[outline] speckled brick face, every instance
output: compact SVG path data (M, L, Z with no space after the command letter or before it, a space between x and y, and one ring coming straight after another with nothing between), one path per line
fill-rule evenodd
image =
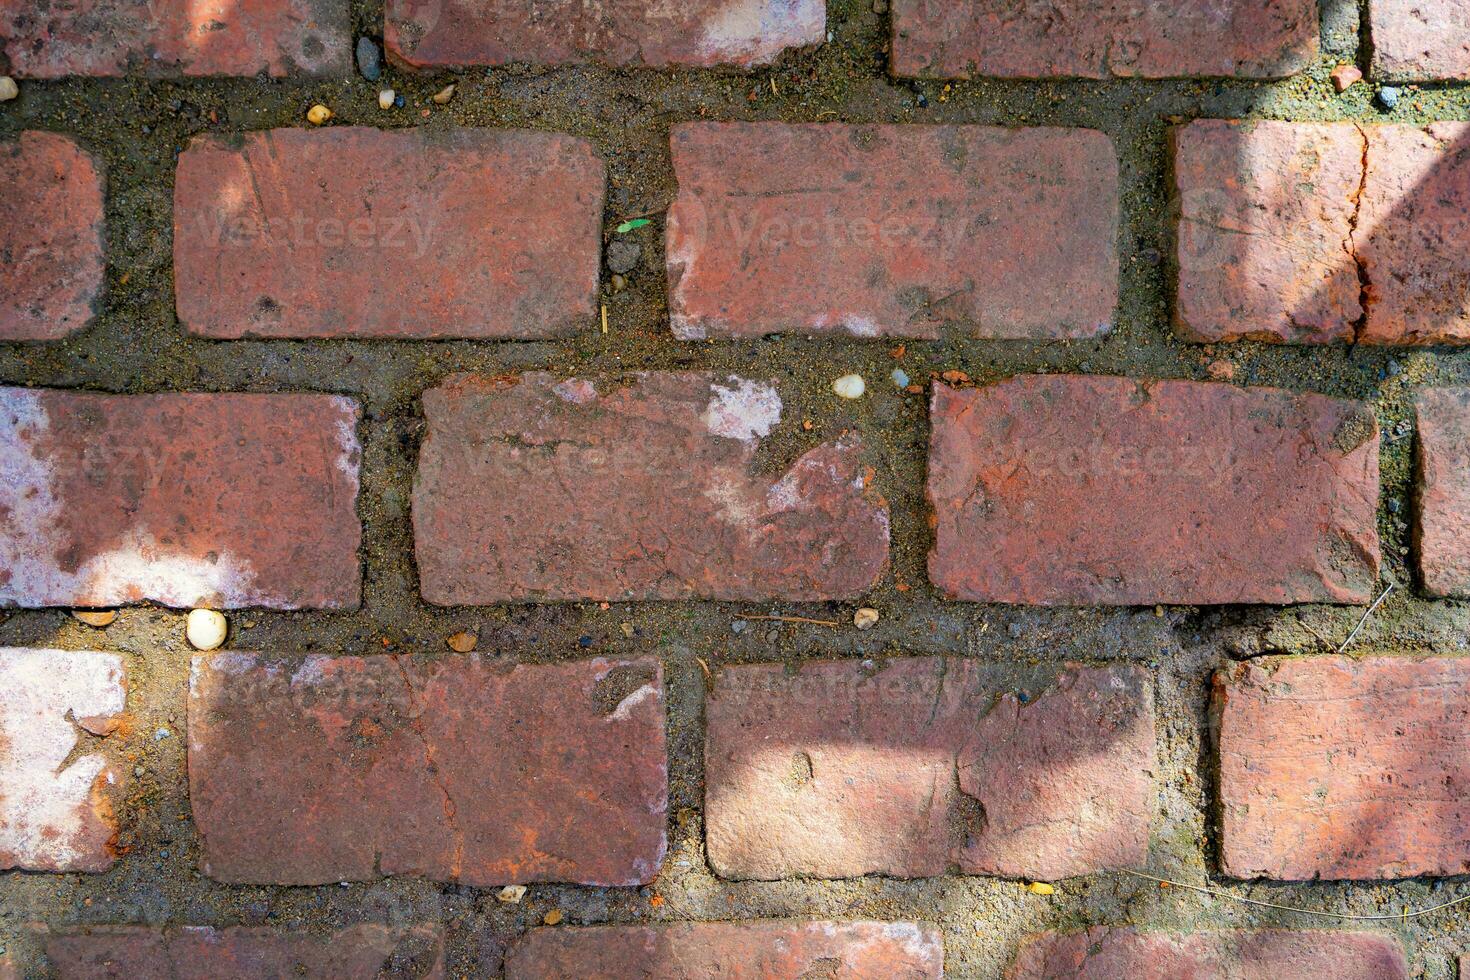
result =
M1118 296L1118 170L1112 140L1097 131L1036 128L1016 130L976 126L877 126L693 123L674 128L671 144L680 193L668 215L666 238L671 325L682 340L782 333L931 338L947 333L998 339L1083 338L1109 332Z
M1402 81L1462 80L1470 77L1470 0L1372 0L1368 5L1372 45L1372 72L1375 79Z
M511 667L462 659L434 663L393 656L309 657L277 662L251 654L196 656L189 692L189 794L206 874L224 882L308 885L403 875L481 886L550 881L612 886L644 885L657 875L666 847L667 768L661 666L653 660Z
M414 491L415 542L423 596L438 605L577 600L785 598L795 600L850 598L870 587L886 567L889 531L887 505L869 490L856 434L811 448L775 481L755 472L756 449L782 422L783 402L774 386L747 378L693 373L647 373L621 381L562 380L535 372L511 379L458 376L424 395L428 434L421 450Z
M1470 597L1470 520L1470 388L1428 389L1418 394L1416 413L1419 441L1417 459L1417 552L1423 585L1432 593L1443 596Z
M357 550L361 532L356 510L360 448L357 437L358 406L349 398L308 394L178 394L123 396L0 387L0 605L105 607L146 600L182 607L354 608L359 602L360 574Z
M594 325L605 179L602 162L588 142L556 134L464 128L447 134L346 127L325 131L285 129L247 135L243 145L215 137L198 138L180 158L175 190L174 253L179 317L190 331L211 338L267 337L504 338L559 337Z

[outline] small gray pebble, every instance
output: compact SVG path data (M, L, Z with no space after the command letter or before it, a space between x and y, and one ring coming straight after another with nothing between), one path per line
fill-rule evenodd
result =
M893 383L896 387L903 388L908 387L910 380L908 374L899 368L895 368L891 375Z
M768 643L775 644L779 639L779 630L775 629L771 629L766 633L765 638Z
M1387 367L1388 375L1396 377L1402 373L1402 366L1397 361L1391 360L1388 363Z
M370 81L377 81L381 75L381 58L379 49L375 42L365 36L358 40L356 48L356 60L359 71L364 78Z
M1399 101L1402 92L1399 88L1391 86L1384 86L1378 91L1377 96L1379 102L1382 107L1386 109L1391 109L1395 108Z
M634 242L618 240L610 244L606 251L606 259L608 267L612 272L620 274L628 274L636 268L641 257L641 246Z
M1387 503L1387 508L1390 513L1397 514L1402 510L1402 502L1397 498L1390 498Z
M748 623L744 620L736 620L731 623L731 631L738 634L744 633L748 626Z

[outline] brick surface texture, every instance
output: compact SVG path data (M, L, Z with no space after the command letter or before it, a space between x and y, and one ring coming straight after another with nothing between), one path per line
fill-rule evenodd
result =
M55 340L79 331L92 322L94 305L103 289L103 181L95 161L73 139L49 133L22 132L17 139L0 142L0 312L0 341Z
M597 289L604 179L602 163L588 142L555 134L469 129L444 135L350 127L320 133L289 128L251 135L241 148L215 137L196 140L180 160L175 192L175 255L179 317L191 331L207 337L555 337L592 324Z
M942 943L937 930L907 922L782 922L712 923L532 930L512 948L506 959L505 980L623 980L634 976L646 980L683 980L716 976L724 980L813 980L826 977L859 980L938 980L944 976Z
M826 38L825 0L690 0L681 4L651 3L646 0L589 0L572 4L548 4L538 0L503 0L489 4L476 0L387 0L385 37L391 57L405 65L423 68L470 65L599 63L613 65L752 66L766 64L789 49L819 44Z
M82 736L106 736L116 729L125 706L125 674L121 659L108 654L37 649L0 648L0 870L16 869L59 872L96 872L108 869L115 859L114 840L117 830L113 804L122 779L102 754L78 750Z
M1470 0L1372 0L1368 7L1373 50L1372 73L1375 79L1402 81L1470 80Z
M1418 395L1416 410L1419 445L1417 457L1417 549L1420 571L1425 588L1436 595L1470 597L1470 536L1465 533L1470 524L1470 388L1428 389Z
M73 75L110 77L134 73L162 76L252 76L263 72L273 76L303 74L342 75L351 63L348 5L330 0L93 0L43 4L30 0L0 0L0 51L8 61L11 73L22 78L51 79Z
M597 382L533 373L516 378L456 377L424 395L428 431L415 480L413 518L423 597L438 605L597 599L818 599L855 597L873 584L886 566L889 529L886 504L867 489L859 437L850 434L812 448L775 479L755 472L756 449L782 421L783 402L773 386L746 378L694 373L647 373L621 381Z
M1365 602L1373 598L1379 563L1376 511L1379 479L1377 423L1361 403L1310 395L1192 382L1149 382L1106 377L1038 376L966 390L934 386L928 489L937 529L928 569L935 584L953 597L975 601L1047 605Z
M667 253L671 325L681 339L783 333L933 338L950 328L964 335L1004 339L1081 338L1109 331L1118 297L1118 168L1112 142L1100 131L1037 128L1017 130L971 126L870 126L694 123L673 132L673 161L680 192L667 220Z
M1002 693L994 672L969 661L929 658L891 661L881 669L856 661L807 665L794 674L777 665L727 668L717 679L706 709L706 830L710 863L720 876L771 880L804 876L835 878L875 874L917 878L954 872L1054 879L1145 863L1152 804L1155 736L1151 689L1144 673L1134 667L1066 669L1038 693Z
M1111 980L1122 977L1182 977L1239 980L1277 980L1284 977L1332 977L1336 980L1405 980L1410 974L1401 948L1391 935L1382 933L1316 930L1242 930L1184 933L1148 932L1127 928L1097 928L1082 933L1040 935L1026 944L1006 974L1007 980Z
M1165 0L1140 4L1129 0L1062 0L1041 4L1008 4L982 0L893 0L893 73L908 77L1106 78L1112 76L1158 78L1193 76L1285 77L1305 69L1318 50L1318 0L1263 0L1221 3L1210 0Z
M1470 660L1319 656L1260 660L1225 668L1216 678L1215 709L1219 717L1220 791L1222 810L1222 866L1230 876L1294 880L1335 879L1388 879L1424 875L1461 875L1470 867Z
M265 928L230 928L188 927L178 928L108 927L63 931L46 938L46 955L59 980L166 978L172 980L241 980L253 978L315 977L336 980L371 980L382 977L440 980L444 975L443 937L436 928L393 929L382 925L358 925L323 936Z
M360 410L349 398L308 394L180 394L120 396L3 387L0 391L0 606L111 606L147 599L174 606L302 608L350 608L359 603L359 522L355 511L360 450L355 430Z
M470 660L423 662L396 656L330 657L318 655L289 662L233 653L195 658L189 694L189 780L192 811L203 841L203 870L220 881L306 885L404 875L482 886L550 881L627 887L652 881L664 855L667 786L661 666L655 661L584 661L563 666L498 666Z

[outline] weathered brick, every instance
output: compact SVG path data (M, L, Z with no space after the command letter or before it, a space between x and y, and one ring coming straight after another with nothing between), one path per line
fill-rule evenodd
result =
M112 77L136 72L152 76L251 76L264 72L276 77L299 73L340 75L350 69L349 6L339 0L72 0L66 3L37 4L34 0L0 0L0 62L8 58L10 73L23 78L60 78L71 75Z
M1396 878L1423 875L1458 875L1470 872L1470 674L1470 659L1345 658L1344 657L1272 658L1235 666L1216 675L1215 709L1218 715L1223 869L1234 877L1291 880Z
M1372 71L1374 78L1389 81L1424 81L1470 79L1470 0L1372 0L1368 7L1373 52Z
M794 675L779 665L726 668L719 674L707 704L706 777L707 848L711 864L722 877L769 880L802 876L834 878L878 874L915 878L957 872L1055 879L1146 862L1156 741L1151 687L1144 672L1132 667L1065 669L1037 690L1015 693L1001 671L968 661L925 658L888 661L880 670L858 661L806 665Z
M1359 273L1351 252L1362 180L1365 136L1353 125L1200 120L1174 132L1174 168L1179 220L1176 328L1187 339L1206 342L1246 338L1294 343L1351 342L1362 314Z
M672 328L681 339L794 332L934 338L947 326L978 337L1012 339L1092 337L1110 330L1118 297L1118 164L1110 137L1092 130L963 126L880 126L695 123L676 126L671 140L679 194L667 218L666 239Z
M981 76L1029 78L1133 76L1155 78L1206 76L1281 78L1303 70L1317 54L1319 37L1318 0L1259 0L1250 3L1209 0L1061 0L1036 4L998 3L993 0L893 0L892 71L901 77L968 77Z
M1364 404L1316 395L1206 383L1074 376L1028 376L969 390L934 386L928 492L936 523L936 541L929 560L930 578L955 598L986 602L1051 605L1094 605L1366 602L1373 597L1379 563L1376 517L1379 477L1377 420Z
M178 607L354 608L360 599L359 524L355 509L360 451L355 429L360 410L350 398L309 394L176 394L125 396L0 387L0 606L113 606L147 599Z
M174 252L179 316L191 332L214 338L265 337L558 337L592 323L599 273L604 186L604 166L588 142L561 134L466 129L447 134L345 127L324 131L287 129L248 134L242 144L211 136L198 138L180 158L176 184Z
M647 0L583 0L577 3L548 4L538 0L386 0L385 41L390 58L411 68L526 63L541 65L596 63L615 65L753 66L769 63L786 50L822 43L826 35L825 0L687 0L681 4L651 3Z
M338 980L371 980L386 976L436 980L444 976L442 932L436 927L422 926L404 930L373 924L348 927L325 936L267 928L147 927L97 927L53 933L46 940L47 959L60 980L163 978L170 980L211 980L257 978L316 977Z
M0 649L0 871L14 868L56 872L92 872L106 870L114 861L113 841L117 830L112 807L120 777L102 754L88 753L75 756L80 729L102 737L117 728L125 705L125 674L121 659L113 655L38 649Z
M22 132L16 140L0 142L0 159L5 163L0 178L0 341L57 340L82 329L93 320L93 308L103 288L103 181L93 159L70 138L43 132Z
M1331 977L1335 980L1405 980L1409 974L1403 951L1390 933L1313 930L1240 930L1180 933L1145 932L1130 928L1099 927L1076 933L1040 935L1024 945L1006 975L1007 980L1111 980L1122 977L1180 977L1240 980L1276 980L1280 978Z
M653 880L664 854L667 778L661 669L657 661L594 661L550 666L505 666L468 658L432 662L389 656L269 660L251 655L229 654L195 658L189 697L189 796L202 842L204 873L232 883L314 884L408 874L478 886L550 881L625 887Z
M533 929L512 947L505 962L506 980L621 980L637 976L641 980L685 980L714 977L724 980L813 980L827 977L857 980L937 980L944 976L943 943L937 930L910 922L694 922L652 926L615 926L566 929Z
M532 372L517 378L455 377L423 396L428 429L421 451L412 507L422 595L438 606L547 601L711 598L817 600L855 597L873 585L887 565L888 528L887 506L867 489L856 435L809 450L776 481L757 473L756 447L780 423L782 400L769 384L703 373L646 373L615 381L564 380Z
M1420 572L1427 591L1440 596L1470 597L1470 536L1465 533L1470 524L1470 388L1450 389L1429 389L1419 392L1416 409L1419 444L1417 460L1417 507L1416 548Z

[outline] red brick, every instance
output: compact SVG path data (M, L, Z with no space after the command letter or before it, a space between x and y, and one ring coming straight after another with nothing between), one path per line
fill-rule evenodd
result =
M581 0L577 3L547 4L538 0L507 0L488 4L480 0L386 0L385 40L390 58L411 68L525 63L544 65L591 63L622 65L754 66L769 63L786 50L823 43L826 36L825 0L687 0L681 4L651 3L646 0Z
M645 373L614 381L560 380L542 372L514 378L457 376L423 396L428 432L421 451L412 507L422 595L433 604L649 599L804 600L855 598L873 585L887 566L888 508L867 489L856 435L810 449L776 480L757 471L756 449L780 422L782 403L774 387L740 378L698 373Z
M675 127L671 141L679 194L668 216L666 234L672 328L681 339L794 332L933 338L949 325L970 336L1009 339L1081 338L1109 331L1118 297L1118 166L1110 138L1097 131L1036 128L1017 130L976 126L879 126L694 123Z
M325 936L263 928L170 927L165 929L140 927L96 927L50 934L46 942L47 958L60 980L167 978L171 980L221 980L225 978L328 977L338 980L371 980L385 976L438 980L444 976L442 936L436 926L401 930L374 924L353 926Z
M113 655L46 650L0 649L0 870L19 869L58 872L93 872L106 870L114 861L113 841L118 830L112 809L120 778L104 755L90 752L78 753L79 728L99 736L113 732L125 707L125 673L121 659Z
M18 139L0 143L4 169L0 179L0 341L57 340L83 329L93 320L94 306L103 288L103 181L94 160L70 138L43 132L22 132Z
M1357 251L1367 289L1369 311L1360 342L1372 344L1470 344L1470 250L1465 247L1470 238L1470 123L1436 123L1423 128L1407 126L1366 127L1368 135L1367 166L1357 240Z
M618 926L563 929L534 929L512 947L506 959L506 980L622 980L636 976L642 980L687 980L719 976L720 980L816 980L829 977L839 980L937 980L944 976L942 943L938 930L906 922L695 922L653 926Z
M349 70L349 10L340 0L71 0L65 3L38 4L33 0L0 0L0 63L9 58L9 73L24 78L60 78L72 75L113 77L137 72L150 76L251 76L264 72L277 77L292 74L343 74Z
M1419 393L1416 408L1419 448L1417 459L1417 550L1420 571L1426 590L1438 596L1470 597L1470 539L1464 532L1470 525L1470 388L1424 390Z
M1286 880L1399 878L1423 875L1461 875L1470 868L1470 660L1323 657L1266 659L1236 666L1216 675L1222 821L1222 862L1225 872L1239 878L1265 877Z
M1391 81L1427 81L1470 78L1470 0L1372 0L1368 8L1373 53L1372 72L1376 79Z
M1405 957L1395 938L1385 933L1314 930L1240 930L1182 933L1145 932L1129 928L1096 927L1085 932L1066 934L1044 933L1026 944L1006 974L1007 980L1110 980L1121 977L1181 977L1228 980L1279 980L1283 978L1331 977L1335 980L1405 980L1409 976Z
M594 661L550 666L506 666L463 657L434 662L387 656L270 660L251 655L195 657L189 697L189 795L202 842L204 872L230 883L318 884L406 874L479 886L552 881L611 886L640 885L653 880L664 854L667 784L661 668L656 661Z
M935 385L928 490L938 527L929 565L931 580L955 598L986 602L1050 605L1100 605L1366 602L1374 596L1379 560L1376 515L1379 482L1378 431L1374 414L1361 403L1315 395L1205 383L1074 376L1028 376L969 391Z
M178 394L121 396L37 389L0 388L0 605L105 607L145 600L181 607L352 608L360 601L359 524L355 511L360 450L355 430L360 410L350 398L309 394Z
M198 138L180 158L175 194L175 261L179 315L191 332L214 338L264 337L517 338L566 336L591 323L598 286L604 187L604 167L589 143L573 137L522 131L458 130L448 134L344 127L327 131L287 129L248 134L242 145L217 137Z
M1176 328L1187 339L1207 342L1245 338L1292 343L1351 342L1362 314L1361 287L1351 248L1363 173L1364 135L1353 125L1201 120L1175 131L1174 170L1179 211Z
M1281 78L1303 70L1318 53L1318 0L1259 0L1249 3L1208 0L1059 0L1038 4L998 3L993 0L893 0L892 71L902 77L958 77L990 76L1027 78L1136 76L1154 78L1205 76Z
M719 675L706 707L707 854L716 873L729 878L850 877L873 874L915 878L957 872L1054 879L1146 863L1156 739L1151 687L1144 672L1132 667L1064 669L1039 691L1015 692L998 671L967 660L923 659L889 660L882 668L856 661L804 665L796 674L779 665L725 668Z

